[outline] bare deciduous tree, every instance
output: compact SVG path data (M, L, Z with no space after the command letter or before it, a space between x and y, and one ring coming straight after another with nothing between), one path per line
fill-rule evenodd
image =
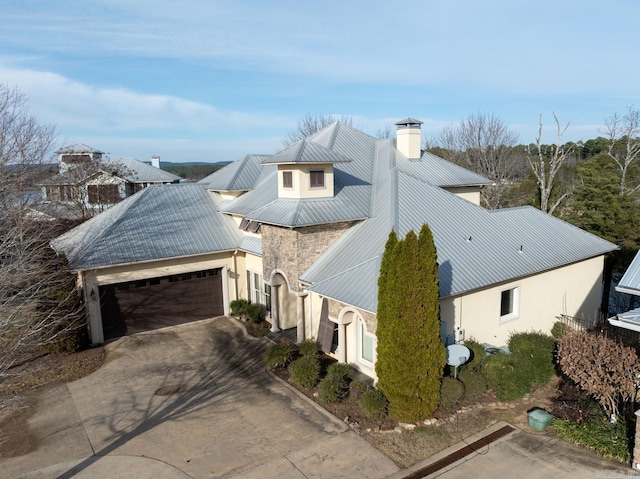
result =
M609 417L616 418L624 408L633 407L637 397L639 385L638 372L640 368L640 361L635 349L623 345L600 334L594 334L583 331L573 331L564 335L559 341L557 355L561 370L581 388L595 398Z
M526 167L526 162L522 154L516 147L518 143L518 135L496 116L476 113L461 121L458 125L444 128L438 137L437 142L446 158L493 181L496 185L483 189L483 201L488 208L499 208L505 192L509 185L523 178Z
M640 111L636 110L633 106L629 106L626 114L621 117L617 113L605 120L606 130L606 134L609 141L607 152L608 156L616 163L620 170L620 179L619 194L622 195L627 192L626 179L629 168L640 156ZM631 190L638 190L640 186L637 186Z
M353 126L353 120L352 116L342 115L339 120L332 115L328 115L307 113L304 117L298 120L296 128L289 130L282 142L285 147L289 146L326 127L337 121L339 121L349 126Z
M38 349L82 324L83 315L75 289L75 280L49 246L49 240L62 232L60 225L52 221L36 222L29 206L36 181L42 170L51 160L51 152L55 136L53 127L41 124L29 114L26 97L17 90L0 84L0 381L16 362L27 359Z
M376 134L376 138L381 139L385 139L392 138L396 135L394 135L395 131L391 123L386 123L383 128L378 129L378 130Z
M558 195L554 203L550 207L549 203L551 199L554 187L554 183L564 163L571 155L574 144L562 145L562 137L568 128L569 123L562 127L554 111L553 115L557 129L557 143L548 147L542 144L542 132L543 128L542 115L540 115L539 124L539 130L535 145L535 156L528 156L527 159L530 167L536 179L539 190L540 200L540 209L547 213L552 214L559 205L571 194L568 190Z

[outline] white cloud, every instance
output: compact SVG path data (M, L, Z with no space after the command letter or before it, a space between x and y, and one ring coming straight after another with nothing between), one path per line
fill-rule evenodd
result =
M284 117L224 110L208 105L168 95L152 95L121 88L102 88L81 83L55 73L9 67L0 65L0 77L4 83L10 86L16 86L29 97L31 110L42 121L55 124L61 129L116 131L145 130L191 130L195 132L207 132L217 128L227 131L246 130L248 126L259 128L285 123L291 120Z

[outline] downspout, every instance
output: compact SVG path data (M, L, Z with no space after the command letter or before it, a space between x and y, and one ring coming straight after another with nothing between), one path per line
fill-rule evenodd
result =
M235 250L232 255L233 259L234 277L234 282L235 300L239 300L238 291L238 275L239 277L237 266L237 256L238 250Z
M313 333L313 328L312 324L313 320L312 309L312 298L308 289L303 289L303 292L307 294L308 302L308 319L307 323L308 327L308 333L307 337L312 338L313 336L312 331Z

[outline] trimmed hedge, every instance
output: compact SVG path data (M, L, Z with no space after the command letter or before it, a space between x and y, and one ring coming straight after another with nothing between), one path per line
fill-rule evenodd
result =
M515 333L509 339L508 343L510 354L498 354L485 358L482 370L486 375L490 385L494 389L499 400L508 401L518 399L530 392L533 385L540 385L548 383L555 371L554 357L555 343L553 338L541 332L532 331L524 333Z
M295 345L288 343L282 343L280 344L275 344L268 347L265 354L265 359L266 365L270 370L282 369L286 367L293 359L295 352Z
M291 380L297 385L303 388L310 389L314 387L317 383L320 375L320 360L315 356L305 355L293 361L288 368Z
M249 303L246 299L235 299L237 300L232 300L230 303L230 310L232 314L237 315L244 314Z
M387 413L389 402L384 394L380 391L376 389L368 389L363 392L358 401L360 408L367 419L372 420L379 420L385 417Z
M311 356L316 357L319 352L319 346L317 342L313 339L307 339L298 344L298 350L301 356Z

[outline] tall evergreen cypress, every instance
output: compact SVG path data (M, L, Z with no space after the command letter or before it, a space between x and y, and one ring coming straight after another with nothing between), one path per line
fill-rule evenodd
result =
M401 420L413 421L429 417L438 406L440 384L446 359L445 348L440 338L439 317L438 267L435 247L430 229L424 224L418 237L410 230L402 241L398 241L394 231L390 234L382 261L379 282L377 321L377 350L376 371L378 378L378 388L389 398L389 413Z

